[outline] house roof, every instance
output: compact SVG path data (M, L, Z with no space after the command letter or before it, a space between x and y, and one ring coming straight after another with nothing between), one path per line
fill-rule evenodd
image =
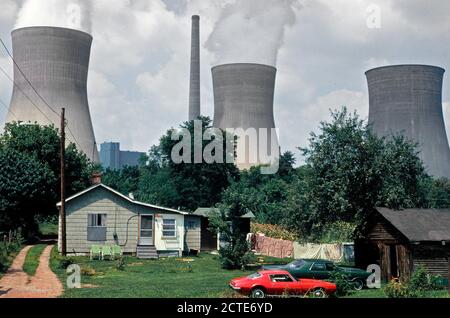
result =
M407 238L412 242L429 241L450 241L450 209L408 209L397 211L385 208L377 208L376 210L389 222L403 234Z
M210 216L211 212L218 212L221 210L218 208L197 208L192 215L195 215L204 217L208 218ZM248 212L240 217L241 218L247 218L252 219L250 218L255 218L255 216L252 212Z
M71 201L88 193L98 188L103 188L110 192L111 192L127 201L128 201L134 204L146 207L157 209L180 214L185 215L189 214L189 213L173 209L145 203L131 199L130 197L126 196L119 192L101 183L96 185L95 185L88 188L80 192L69 197L65 200L66 203ZM59 207L61 206L61 202L58 202L57 205Z

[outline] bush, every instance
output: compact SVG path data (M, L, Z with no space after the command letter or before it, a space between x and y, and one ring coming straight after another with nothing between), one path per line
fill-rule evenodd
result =
M335 284L336 284L337 289L336 290L336 296L344 296L348 295L351 290L353 289L353 285L352 283L344 273L337 271L333 271L330 275L330 276L329 280Z
M402 282L397 279L393 279L384 287L383 291L385 295L389 298L410 298L411 294L407 283Z
M245 240L240 240L232 246L229 244L220 248L220 258L223 268L228 269L243 269L249 264L256 260L254 254L249 250L248 245Z
M116 262L116 269L120 271L124 271L125 269L125 264L126 266L125 259L122 257L120 257Z
M2 241L0 241L0 272L3 272L7 270L11 262L15 255L15 254L19 252L24 242L24 240L20 230L16 231L11 231L7 234L0 234L2 238Z
M70 265L75 264L74 260L72 258L68 257L61 257L63 258L59 259L59 263L58 267L61 269L67 269Z
M440 289L442 285L442 278L439 276L429 275L425 267L419 266L408 280L404 281L400 281L397 279L391 280L388 285L385 286L384 291L385 295L390 298L415 298L424 297L425 292L432 290Z

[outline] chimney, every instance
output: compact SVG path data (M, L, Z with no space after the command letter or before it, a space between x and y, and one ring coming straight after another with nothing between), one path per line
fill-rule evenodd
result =
M91 177L91 183L92 185L96 185L101 184L102 180L101 181L102 177L102 174L100 173L94 173Z
M190 78L189 106L189 120L194 120L200 116L200 26L199 24L200 18L197 14L192 17L191 51Z

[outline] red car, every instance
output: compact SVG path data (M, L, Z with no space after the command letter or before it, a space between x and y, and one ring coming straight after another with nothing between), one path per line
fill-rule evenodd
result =
M234 279L230 283L230 287L236 291L242 294L251 296L253 298L263 298L269 295L282 295L286 294L295 295L303 295L307 294L315 297L322 298L332 294L336 291L336 286L335 284L319 280L311 279L295 279L288 271L282 270L263 270L248 276Z

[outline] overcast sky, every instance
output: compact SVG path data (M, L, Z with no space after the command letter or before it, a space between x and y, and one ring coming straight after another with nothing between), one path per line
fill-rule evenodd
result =
M317 130L320 121L328 119L329 110L346 106L357 111L365 119L368 114L367 86L364 72L373 67L391 64L415 63L436 65L450 70L450 1L440 0L188 0L0 0L0 35L10 47L10 31L17 27L36 25L72 26L91 33L94 37L88 85L90 108L97 142L120 141L123 149L147 151L168 128L175 126L187 119L188 107L190 44L190 16L199 13L201 20L202 114L213 117L213 104L211 66L227 62L250 62L275 64L278 69L274 107L276 124L280 131L280 143L284 151L306 146L309 132ZM450 133L450 83L446 74L444 84L444 103L447 132ZM0 101L9 104L12 90L11 83L0 73ZM380 28L368 28L367 21L374 8L380 8ZM81 5L81 20L75 24L64 15L71 13L74 4ZM12 64L3 51L0 54L0 65L12 73ZM6 109L0 104L0 123L5 119Z

